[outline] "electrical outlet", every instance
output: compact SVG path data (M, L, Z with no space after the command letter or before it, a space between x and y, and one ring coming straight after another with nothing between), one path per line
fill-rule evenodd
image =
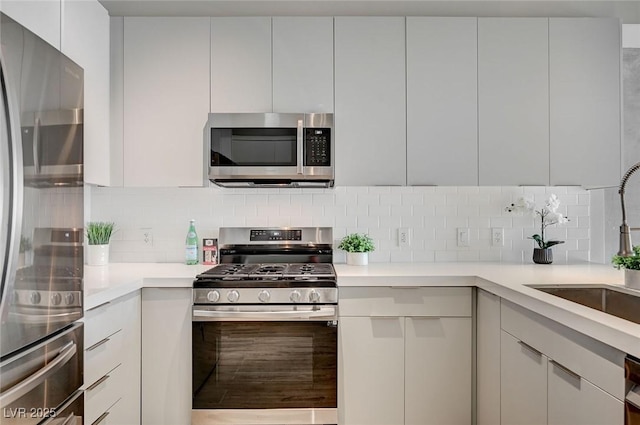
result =
M399 228L398 231L398 246L403 247L408 247L410 244L410 233L408 228Z
M143 243L147 246L153 246L153 229L151 228L140 228L140 236L142 240Z
M470 245L470 232L469 228L457 228L457 246L462 247L469 247Z
M491 231L491 245L494 246L504 246L504 229L502 228L492 228Z

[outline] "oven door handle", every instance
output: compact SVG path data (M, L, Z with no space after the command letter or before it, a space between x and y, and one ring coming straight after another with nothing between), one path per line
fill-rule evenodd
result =
M243 320L250 321L266 321L289 320L335 320L337 316L335 307L323 307L317 310L305 311L224 311L205 310L193 309L192 318L194 322L205 321L239 321Z

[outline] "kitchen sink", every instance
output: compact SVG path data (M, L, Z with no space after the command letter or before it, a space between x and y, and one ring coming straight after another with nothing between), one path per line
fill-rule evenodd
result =
M527 285L530 287L550 294L606 313L635 323L640 324L640 292L622 287L617 287L601 284L590 284L588 285Z

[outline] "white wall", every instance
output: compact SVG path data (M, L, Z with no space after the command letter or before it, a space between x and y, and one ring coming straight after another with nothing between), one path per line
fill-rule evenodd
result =
M552 192L561 199L561 211L572 220L566 225L548 229L549 238L565 240L565 244L554 247L554 263L589 260L590 224L590 193L577 187L340 187L333 189L222 189L216 188L142 189L91 187L91 220L114 220L117 230L111 248L111 262L182 262L184 257L184 245L189 219L194 218L199 237L217 237L220 226L333 226L336 245L342 236L352 232L367 232L374 238L377 248L370 258L371 262L443 261L489 261L530 262L534 243L526 237L539 232L539 220L507 213L503 208L524 194L534 197L539 208ZM456 230L459 226L471 228L471 247L456 247ZM503 247L493 247L490 242L490 227L504 227L505 242ZM400 248L397 243L397 230L400 226L410 228L410 247ZM153 244L143 243L143 233L151 231ZM336 251L335 262L344 262L344 253Z

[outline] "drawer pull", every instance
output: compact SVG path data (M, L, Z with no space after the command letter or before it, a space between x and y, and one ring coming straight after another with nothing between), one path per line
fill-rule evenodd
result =
M569 369L556 361L552 359L549 359L550 364L551 363L558 368L563 371L567 374L578 380L582 379L580 375Z
M85 311L87 312L95 310L112 303L109 301L103 303L93 307Z
M419 289L422 287L418 286L392 286L389 288L394 289Z
M107 337L91 346L92 347L87 348L86 351L91 351L108 342L109 340L110 342L110 337Z
M519 340L518 343L519 344L526 349L530 351L539 356L543 356L542 352L539 351L528 344L524 342Z
M109 374L105 375L89 387L88 387L86 391L90 391L94 389L107 380L110 376Z
M106 411L108 412L104 412L98 419L91 424L93 425L97 425L104 421L109 414L110 412Z

